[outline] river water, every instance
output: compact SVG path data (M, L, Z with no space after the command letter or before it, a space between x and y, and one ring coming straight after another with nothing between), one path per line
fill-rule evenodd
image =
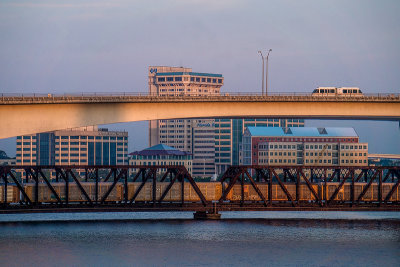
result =
M221 221L192 221L192 213L181 212L179 213L91 213L0 215L0 266L350 266L400 266L400 212L223 212Z

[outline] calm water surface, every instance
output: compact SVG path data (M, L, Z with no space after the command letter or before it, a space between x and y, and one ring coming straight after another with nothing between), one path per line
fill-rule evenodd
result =
M395 212L362 213L358 212L268 212L238 213L223 213L223 217L229 219L218 221L193 221L191 213L121 213L0 215L0 266L273 266L400 266L400 214Z

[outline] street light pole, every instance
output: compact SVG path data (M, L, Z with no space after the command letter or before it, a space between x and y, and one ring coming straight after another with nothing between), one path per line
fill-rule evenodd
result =
M267 95L268 89L268 61L269 55L272 50L273 49L269 49L268 52L266 59L266 86L265 95Z
M261 55L262 61L262 95L264 95L264 56L263 56L261 51L259 51L257 52Z

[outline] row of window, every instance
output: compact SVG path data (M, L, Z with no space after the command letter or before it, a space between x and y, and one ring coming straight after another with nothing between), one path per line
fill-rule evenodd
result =
M296 152L269 152L269 156L274 156L272 155L279 156L277 155L281 156L283 155L284 156L296 156ZM268 152L259 152L259 155L262 156L268 156Z
M226 145L230 145L231 142L229 141L215 141L215 144L216 146L223 145L221 146Z
M259 152L259 156L274 156L272 155L279 156L295 156L296 154L296 152L269 152L269 155L268 152ZM367 153L341 153L341 156L367 156ZM305 155L308 156L321 156L323 155L319 152L306 152ZM333 154L329 152L325 152L324 151L323 156L330 156ZM337 153L336 156L337 158Z
M56 141L57 140L59 139L64 140L69 140L67 139L74 140L79 140L80 137L80 140L95 140L93 139L100 140L128 140L128 138L126 137L105 136L104 136L55 136Z
M294 159L269 159L271 160L265 159L261 159L260 158L259 163L296 163L296 160ZM307 164L319 164L317 163L323 164L321 163L327 164L331 164L332 162L332 160L328 159L329 160L323 159L325 160L319 159L321 160L306 159L305 162ZM365 164L368 162L365 160L341 160L341 163L344 164L344 163L351 164ZM337 164L337 161L333 161L333 164Z
M260 158L259 163L269 163L267 162L272 163L296 163L296 160L294 159L282 159L284 160L280 159L279 160L277 159L272 160L274 159L267 160L269 159L261 159Z
M17 146L23 144L25 146L32 146L30 145L36 146L37 144L36 140L35 142L30 143L32 142L21 142L23 143L19 142L16 142Z
M160 128L184 128L184 125L160 125ZM190 130L187 131L190 132Z
M182 135L175 135L177 136L173 135L167 135L169 136L165 135L160 135L160 139L167 138L173 139L178 138L184 138L184 136ZM190 138L190 136L186 137L189 138ZM187 141L190 143L190 140Z
M165 166L172 165L176 166L179 165L183 165L186 163L184 162L157 162L153 161L155 162L130 162L131 165L136 165L151 166L160 165ZM191 162L189 161L188 160L187 165L191 165Z
M30 154L24 153L25 154L17 153L16 152L16 157L21 157L21 155L24 157L36 157L37 154L35 153Z
M333 149L337 150L337 145L305 145L305 148L308 149L330 149L334 148Z
M337 145L305 145L305 149L332 149L336 150L337 149ZM276 145L270 144L269 147L271 149L296 149L296 145L280 145L274 144ZM352 149L350 150L357 149L362 149L366 150L368 146L364 145L341 145L341 149ZM260 146L259 144L259 149L266 149L268 148L268 144L261 144Z
M191 159L191 155L134 155L133 154L132 159L144 160L148 160L152 159L154 160L158 159L167 160L189 160Z
M274 144L276 145L270 144L269 147L271 149L296 149L296 145L280 145ZM268 144L261 144L260 146L259 144L259 149L268 149Z
M364 160L341 160L341 163L365 163L368 161Z
M168 132L169 133L182 133L186 132L184 130L173 130L165 131L167 130L162 130L160 131L161 135L163 132L164 134ZM189 134L190 132L190 130L187 131Z
M209 78L191 77L190 76L190 81L193 82L199 82L216 83L222 83L222 79ZM157 80L159 82L169 82L178 81L178 82L182 81L182 77L180 76L169 76L165 77L158 77ZM183 81L187 81L189 80L188 77L184 77Z
M23 148L23 151L36 151L36 147L32 148L30 147L26 147L28 148ZM20 146L19 148L16 148L16 151L21 151L21 150Z
M365 145L341 145L341 149L362 149L366 150L367 148L367 146Z
M80 151L86 151L87 149L87 147L78 147L75 146L80 144L71 144L71 146L73 145L74 147L70 147L71 150L79 150L79 148L82 150ZM128 150L128 148L127 146L123 147L123 145L118 143L117 145L119 150L120 148L121 152L123 150ZM64 147L69 145L67 144L61 144L61 148L67 148L68 150L68 147ZM60 149L60 147L57 143L55 149L58 150ZM103 143L103 144L107 145L107 143ZM101 144L102 143L97 143L97 144ZM88 144L83 145L85 146ZM25 148L24 149L25 151Z
M306 154L305 152L306 156L322 156L322 153L320 152L306 152ZM323 156L330 156L333 154L330 152L325 152L324 151ZM336 152L336 156L337 158L337 154Z
M256 137L252 137L255 138L259 140L260 141L279 142L329 142L333 143L340 142L358 142L358 138L292 138L272 137Z
M353 156L353 155L354 154L354 156L357 156L357 155L358 154L358 156L363 156L367 156L367 153L348 153L341 153L341 156Z
M17 140L22 140L20 139L27 140L32 140L30 139L36 140L37 139L36 135L32 136L17 136Z
M231 151L231 149L228 145L228 147L218 147L220 146L214 148L216 149L214 150L219 151Z

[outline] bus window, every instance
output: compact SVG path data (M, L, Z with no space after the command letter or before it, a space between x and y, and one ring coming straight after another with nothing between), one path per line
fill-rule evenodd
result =
M346 88L344 91L343 89L343 93L347 93L347 92Z

